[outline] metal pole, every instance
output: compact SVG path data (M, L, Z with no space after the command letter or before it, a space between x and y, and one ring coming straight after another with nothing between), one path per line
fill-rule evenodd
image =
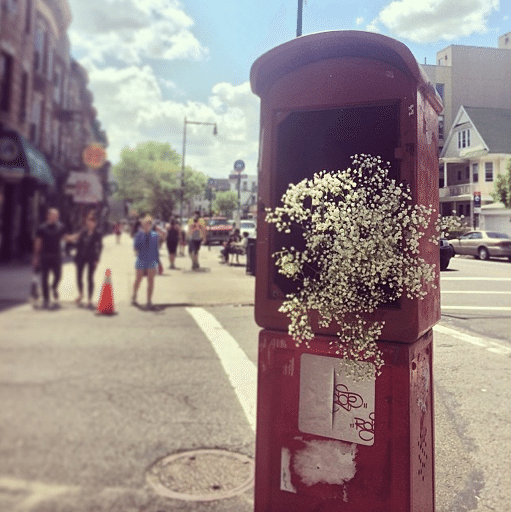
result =
M302 18L303 4L303 0L298 0L298 10L297 27L297 31L296 36L299 37L302 35Z
M185 159L186 137L186 130L187 120L185 115L184 121L183 144L182 157L181 176L180 199L180 222L182 228L183 216L184 191L184 179Z
M237 203L238 209L238 216L237 214L238 220L238 227L241 231L241 216L240 207L241 203L240 198L240 188L241 176L241 172L242 171L238 172L238 205Z

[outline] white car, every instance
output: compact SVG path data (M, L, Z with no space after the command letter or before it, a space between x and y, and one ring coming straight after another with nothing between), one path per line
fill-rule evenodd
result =
M256 224L254 221L250 220L241 220L240 223L240 234L242 237L244 233L247 232L249 238L256 238Z

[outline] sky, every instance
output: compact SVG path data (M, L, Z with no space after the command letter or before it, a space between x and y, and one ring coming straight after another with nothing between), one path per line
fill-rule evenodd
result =
M236 160L244 160L246 174L257 174L259 119L259 98L251 92L249 76L252 63L265 52L296 37L297 0L87 0L69 0L73 18L69 31L72 55L88 70L89 83L98 117L109 138L108 158L114 164L119 161L121 150L149 140L168 142L178 153L182 153L184 120L217 123L218 135L213 135L213 127L187 124L186 163L210 177L227 179ZM359 30L375 32L397 39L407 45L419 63L435 64L436 52L450 45L498 47L498 36L511 31L511 2L494 0L305 0L303 8L303 35L329 30Z

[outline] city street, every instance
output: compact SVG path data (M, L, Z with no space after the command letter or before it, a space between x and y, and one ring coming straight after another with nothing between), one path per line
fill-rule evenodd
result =
M238 488L232 497L208 501L165 495L149 483L153 464L170 455L204 449L219 449L254 459L254 442L258 327L253 320L254 277L247 275L241 258L239 267L219 264L219 246L201 249L202 272L191 272L189 258L178 258L179 271L166 269L163 276L157 276L154 296L155 312L129 305L134 274L131 239L126 234L118 246L111 235L104 239L105 248L96 275L97 296L106 268L111 268L116 314L108 317L75 306L74 264L66 262L61 287L61 308L53 311L36 310L26 300L31 273L28 267L0 268L0 400L3 406L0 421L0 512L168 512L172 511L247 512L253 510L253 490L231 474L221 456L212 456L207 466L199 466L182 486L182 495L197 496ZM511 501L511 415L508 390L511 384L511 264L506 261L480 261L456 256L441 277L443 319L435 328L436 512L506 511ZM145 282L138 298L144 304ZM189 472L192 456L185 467ZM162 248L162 261L167 261Z
M441 273L442 311L444 320L462 329L468 329L476 333L511 342L511 263L506 259L499 258L486 261L478 260L470 256L455 256L451 261L447 271Z

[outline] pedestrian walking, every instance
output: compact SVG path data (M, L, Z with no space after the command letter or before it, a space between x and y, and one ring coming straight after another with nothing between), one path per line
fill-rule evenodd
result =
M197 270L200 268L199 261L199 253L201 242L206 242L206 230L205 221L200 216L200 212L196 211L193 218L189 220L188 227L189 254L192 261L192 270Z
M168 228L166 236L166 243L169 255L170 269L175 269L175 260L176 256L177 248L181 235L181 231L179 225L173 217L170 221L170 225Z
M50 271L53 275L53 278L51 287L53 296L53 305L58 306L59 297L58 286L61 278L62 266L62 256L61 243L63 239L66 242L74 240L71 234L66 233L66 229L63 224L59 221L59 210L56 208L50 208L47 213L47 221L38 227L34 241L33 262L34 271L40 270L41 276L41 283L43 299L43 308L46 309L50 308L49 278Z
M120 244L121 237L122 231L122 226L120 222L116 222L114 226L114 232L116 236L116 243L119 244Z
M87 268L88 300L87 307L92 308L92 299L94 288L94 273L98 263L102 249L102 235L97 229L97 223L94 213L89 213L86 218L84 227L81 232L76 235L76 251L75 258L77 281L79 295L75 302L80 306L83 298L83 274L86 266Z
M153 224L152 216L148 215L141 220L141 230L135 234L134 243L134 248L137 253L137 258L135 263L136 275L133 289L132 304L137 306L137 295L140 284L144 276L147 277L147 309L152 309L152 296L154 288L154 281L156 273L161 267L159 256L159 244L160 236L155 230L151 229Z

